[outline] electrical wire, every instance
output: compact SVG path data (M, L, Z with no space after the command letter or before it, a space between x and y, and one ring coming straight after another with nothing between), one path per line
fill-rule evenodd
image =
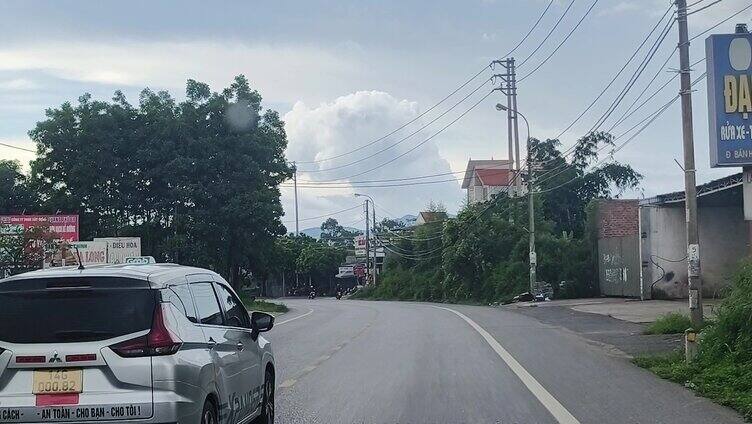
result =
M347 156L362 150L383 140L395 134L415 122L435 109L457 93L473 81L483 73L489 69L490 65L487 65L469 79L438 102L419 115L387 134L369 142L355 149L336 155L320 159L308 161L294 161L298 164L308 164L319 163ZM538 26L554 2L554 0L550 0L549 2L532 26L523 37L504 57L511 55L523 44Z
M534 55L539 51L555 31L574 4L576 0L572 0L569 4L565 10L548 33L544 38L532 52L524 59L519 63L518 68L522 66Z
M559 139L568 131L581 120L584 115L595 105L617 80L638 54L649 40L672 9L670 5L665 12L651 29L626 62L606 86L586 108L563 130L554 139ZM575 145L566 150L573 150L576 144Z
M698 38L704 35L713 30L719 26L727 22L745 11L752 8L752 4L747 6L711 27L700 33L690 38L689 42L693 41Z
M362 206L362 204L359 204L352 207L334 212L331 212L323 215L312 217L310 217L299 219L297 221L307 221L312 220L329 217L335 215L349 211L353 210ZM291 223L295 222L297 220L292 220L281 221L284 223Z
M579 27L590 13L599 1L600 0L595 0L590 6L574 27L570 31L566 36L548 56L539 64L531 71L519 79L518 83L520 83L531 76L537 71L555 55L555 54L568 40Z
M2 146L14 149L28 152L33 153L38 153L34 150L33 150L26 148L9 144L2 142L0 142L0 146Z
M411 148L389 160L376 166L346 177L341 177L335 180L323 181L321 182L328 182L352 178L366 174L390 164L399 159L414 151L423 145L442 133L451 126L456 123L491 95L494 91L490 91L487 94L451 121L436 132Z
M352 166L367 160L387 151L411 138L449 113L485 86L491 79L487 79L481 84L453 105L448 109L437 116L430 121L411 133L384 148L369 155L345 164L331 167L312 170L300 170L301 172L312 173L327 172Z

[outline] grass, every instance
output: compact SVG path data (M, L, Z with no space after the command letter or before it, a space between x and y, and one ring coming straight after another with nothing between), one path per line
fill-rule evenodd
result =
M697 363L687 364L684 360L683 352L678 351L666 354L636 357L633 361L636 365L648 369L660 377L683 385L701 396L706 397L719 404L733 408L742 414L747 421L752 421L752 364L726 360L709 364Z
M683 314L676 312L670 312L660 317L654 322L648 326L644 333L647 334L680 334L685 332L685 330L691 327L691 322L689 317Z
M249 296L241 295L241 299L248 310L253 311L257 311L271 313L283 313L289 310L285 304L265 301L256 299L257 300L251 300Z

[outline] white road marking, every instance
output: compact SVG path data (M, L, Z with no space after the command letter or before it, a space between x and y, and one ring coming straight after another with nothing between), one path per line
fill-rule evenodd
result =
M290 319L275 323L274 325L277 326L296 320L307 316L313 313L315 311L312 309L310 309L307 313L291 318Z
M433 307L454 313L465 321L482 336L491 347L517 376L528 389L554 417L560 424L580 424L578 420L519 363L493 336L467 316L459 312L449 308L434 306Z

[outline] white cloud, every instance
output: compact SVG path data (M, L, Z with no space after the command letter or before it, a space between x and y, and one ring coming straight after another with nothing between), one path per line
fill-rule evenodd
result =
M0 91L20 91L33 90L39 88L39 85L33 81L23 78L15 78L17 79L0 80Z
M398 99L385 92L373 91L359 91L312 108L300 101L284 116L289 142L287 155L290 160L307 161L318 160L344 154L384 135L420 114L417 103ZM305 172L305 170L321 170L344 165L366 157L395 143L421 126L419 121L395 135L350 155L316 164L300 164L299 181L328 181L336 178L346 182L398 178L451 172L449 163L439 152L434 139L394 162L380 167L377 166L413 148L431 134L421 132L373 157L351 166L325 172ZM431 200L445 202L450 209L461 201L462 194L457 183L449 182L438 184L384 188L330 189L299 188L300 217L315 216L346 208L361 202L353 197L355 190L374 196L378 215L387 215L386 210L399 216L408 213L415 213ZM285 221L294 218L292 192L288 189L282 194L286 213ZM358 217L359 211L353 211L340 217L342 222ZM378 168L361 176L352 176L372 168ZM304 227L319 226L320 222L308 222ZM450 176L436 179L449 179Z
M324 49L314 46L298 45L294 46L265 44L251 45L235 42L195 41L191 42L139 41L101 43L81 41L0 46L0 71L19 71L42 70L56 77L79 81L118 85L147 86L172 89L182 93L186 79L193 78L206 82L218 89L226 85L234 75L244 73L255 86L263 87L264 94L269 95L276 101L291 103L301 98L301 94L323 99L328 97L333 88L342 87L342 80L362 71L361 66L351 59L356 52L350 44L332 49Z
M599 14L601 16L617 15L629 12L644 10L644 5L633 1L620 1L612 6L606 8L602 10Z

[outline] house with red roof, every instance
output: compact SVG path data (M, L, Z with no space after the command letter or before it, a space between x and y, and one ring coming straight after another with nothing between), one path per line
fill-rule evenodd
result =
M493 195L508 190L509 187L514 184L514 170L511 169L512 165L510 160L469 160L463 181L462 188L466 190L468 204L480 203L490 200Z

